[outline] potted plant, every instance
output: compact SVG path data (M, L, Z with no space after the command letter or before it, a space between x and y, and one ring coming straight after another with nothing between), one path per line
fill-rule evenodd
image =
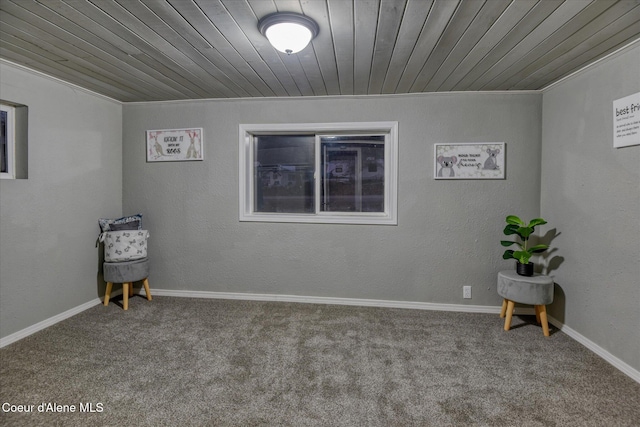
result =
M548 249L548 245L539 244L528 247L529 239L536 226L548 223L542 218L532 219L528 224L515 215L509 215L506 218L507 225L504 229L504 235L517 235L520 239L515 241L501 240L501 246L508 247L514 244L519 245L519 250L506 249L503 255L503 259L509 259L513 258L517 261L516 266L516 270L519 275L526 276L533 276L533 263L530 262L530 259L533 254L543 252Z

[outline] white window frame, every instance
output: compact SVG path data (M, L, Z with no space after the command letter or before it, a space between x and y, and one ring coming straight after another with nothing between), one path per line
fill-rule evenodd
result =
M276 222L354 224L397 225L398 148L398 122L384 122L309 123L287 124L240 124L239 130L239 221ZM384 212L332 212L320 211L320 136L333 135L385 135L385 161ZM306 213L302 214L290 213L255 212L254 207L254 146L255 136L282 134L304 134L315 135L315 213Z
M5 104L0 104L0 111L3 111L7 113L7 122L6 126L7 138L7 172L0 172L0 179L16 179L15 168L15 107Z

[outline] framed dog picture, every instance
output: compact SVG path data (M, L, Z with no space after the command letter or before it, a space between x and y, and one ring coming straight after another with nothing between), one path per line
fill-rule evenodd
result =
M146 144L147 162L186 161L200 161L204 159L203 148L203 128L192 128L189 129L148 130L146 133Z
M464 143L434 144L434 179L504 179L505 175L505 143L500 142L485 142L481 143Z

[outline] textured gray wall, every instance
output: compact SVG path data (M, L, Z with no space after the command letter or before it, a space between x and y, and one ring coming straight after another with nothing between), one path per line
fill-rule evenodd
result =
M151 234L149 250L152 261L151 288L176 290L258 293L499 306L500 300L495 291L496 271L514 266L501 258L502 250L499 244L506 214L513 213L529 217L539 214L540 175L541 95L536 93L492 94L470 93L300 99L222 100L135 104L123 106L123 214L141 213ZM347 121L399 121L399 193L398 226L379 226L268 223L240 223L238 217L238 127L240 123L296 123ZM433 180L433 144L450 142L507 142L507 180ZM205 158L203 162L145 163L145 129L204 127ZM462 285L473 285L473 299L462 300Z
M634 368L640 371L640 246L637 241L640 235L640 146L613 148L612 101L640 91L640 46L636 46L549 89L543 94L543 112L541 214L549 223L546 230L556 229L559 234L551 244L558 250L548 258L564 259L552 273L558 285L554 304L549 308L552 315Z
M0 180L0 336L4 337L97 298L99 292L98 271L98 251L95 247L98 230L98 217L118 215L122 212L122 109L121 105L5 63L0 63L0 98L29 106L28 179Z

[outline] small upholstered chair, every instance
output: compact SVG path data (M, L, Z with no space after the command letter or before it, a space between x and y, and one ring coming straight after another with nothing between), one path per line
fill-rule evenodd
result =
M149 273L149 262L148 258L144 258L136 260L120 262L103 262L103 269L104 279L107 283L104 300L104 306L108 306L113 283L122 283L123 289L123 309L128 311L128 298L133 295L133 282L142 280L146 295L147 300L151 301L152 297L150 292L148 279Z
M513 270L498 272L497 293L503 297L503 301L500 316L502 319L506 316L504 328L507 332L510 328L515 303L534 305L537 323L541 324L544 336L549 337L549 331L546 308L546 305L553 302L553 293L554 283L552 278L545 275L523 276L519 275Z

